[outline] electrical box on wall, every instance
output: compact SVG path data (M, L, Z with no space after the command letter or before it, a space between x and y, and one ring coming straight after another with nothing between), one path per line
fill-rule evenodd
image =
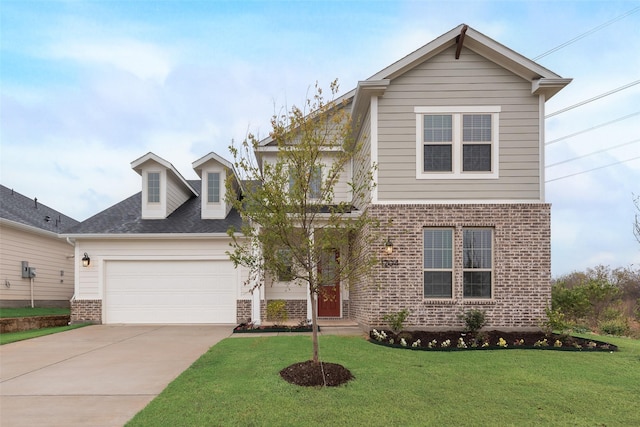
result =
M29 268L28 261L22 261L21 264L22 264L21 277L24 278L30 278L29 273Z
M21 264L22 265L21 270L21 277L24 278L35 278L36 276L36 268L34 267L29 267L28 262L29 261L22 261Z

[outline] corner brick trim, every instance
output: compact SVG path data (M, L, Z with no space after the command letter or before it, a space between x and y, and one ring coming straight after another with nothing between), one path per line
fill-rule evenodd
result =
M71 301L70 307L71 305L70 323L75 323L92 322L90 323L101 324L102 322L102 300L82 300L76 299Z

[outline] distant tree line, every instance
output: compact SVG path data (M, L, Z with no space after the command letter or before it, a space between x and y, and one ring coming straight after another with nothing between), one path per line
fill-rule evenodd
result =
M548 314L554 329L572 329L576 331L585 331L589 330L605 334L640 337L640 267L631 266L612 269L608 266L600 265L582 272L573 272L554 279L552 283L552 304Z

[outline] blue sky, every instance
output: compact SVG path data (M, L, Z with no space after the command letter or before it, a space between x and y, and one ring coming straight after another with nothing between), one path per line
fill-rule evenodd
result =
M338 77L343 93L386 66L460 24L464 23L531 59L633 10L626 16L538 60L540 64L574 81L547 103L547 114L640 80L640 1L450 1L326 1L322 2L212 1L55 1L3 0L0 9L0 183L81 221L140 190L140 179L129 163L150 150L171 162L188 179L196 178L190 163L212 150L226 157L231 140L241 141L249 131L266 136L271 115L283 107L301 103L316 80L325 86ZM619 118L640 112L640 83L546 120L548 142L609 122L613 123L548 145L546 198L552 205L552 272L557 275L601 264L617 267L640 263L640 246L631 231L635 211L631 194L640 194L640 160L625 161L640 156L640 113L625 119ZM612 163L619 164L587 172Z

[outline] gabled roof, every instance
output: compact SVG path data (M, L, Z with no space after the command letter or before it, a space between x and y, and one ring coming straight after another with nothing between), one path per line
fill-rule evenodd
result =
M526 80L530 81L532 85L532 94L544 94L546 101L571 82L572 79L562 77L533 61L479 32L465 24L461 24L378 72L367 79L359 82L356 88L348 92L336 100L336 105L341 105L342 101L352 102L351 114L353 118L363 117L369 106L369 101L372 96L381 96L392 80L402 75L422 63L453 46L465 47L492 61ZM267 146L273 141L268 137L259 142L261 147Z
M199 196L193 197L188 200L165 219L141 219L142 192L138 193L114 205L69 229L64 233L70 237L88 237L92 235L97 235L105 237L119 237L133 235L148 235L157 234L161 235L176 234L192 235L197 234L225 234L231 225L240 230L242 223L240 216L234 209L223 219L201 219L201 201ZM191 180L187 182L191 187L200 188L201 180Z
M0 184L0 219L58 234L67 229L78 224L78 221L68 216L37 201L37 198L31 199Z
M163 167L170 173L174 175L194 196L197 196L198 194L197 190L191 186L187 180L183 177L171 163L151 152L150 152L132 162L131 161L131 166L138 174L142 174L142 165L147 162L153 161L159 164Z
M211 160L214 160L221 164L225 167L233 171L234 169L233 165L227 160L213 152L211 152L197 160L192 163L192 168L196 171L201 170L201 166Z

